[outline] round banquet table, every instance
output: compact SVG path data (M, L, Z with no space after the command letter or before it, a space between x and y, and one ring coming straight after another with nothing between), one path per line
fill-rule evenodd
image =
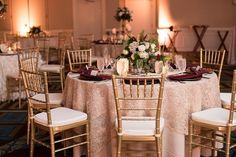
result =
M192 81L176 82L167 80L165 83L163 104L162 105L162 115L165 120L165 126L163 134L163 157L183 157L187 156L185 151L187 150L187 141L185 141L185 137L188 133L188 122L190 113L214 107L220 107L220 99L219 82L215 73L207 75L208 79L206 78L196 81ZM78 79L78 74L69 73L66 79L64 94L64 105L67 107L86 112L88 115L90 123L90 131L91 157L115 157L116 149L116 142L115 119L116 118L115 105L111 80L101 81L87 81ZM74 156L79 156L80 150L77 146L74 150ZM200 151L196 149L194 156L196 157L200 157Z
M7 92L7 86L8 76L13 76L15 77L19 76L19 68L18 57L17 53L7 54L9 53L0 53L0 101L5 101L9 99L11 100L15 100L18 99L19 95L19 93L17 92L12 93L8 99ZM39 61L39 65L43 64L43 62L40 54ZM25 98L24 92L22 92L22 98Z
M17 76L19 75L18 58L17 54L13 54L1 53L0 56L0 89L0 101L4 101L7 100L7 76L9 75L13 76ZM10 98L14 100L17 99L19 95L18 93L14 93Z

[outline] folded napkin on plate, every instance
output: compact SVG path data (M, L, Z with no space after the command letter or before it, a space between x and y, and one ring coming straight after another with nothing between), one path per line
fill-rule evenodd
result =
M103 74L99 73L98 69L94 68L83 68L79 70L80 76L79 78L83 80L97 81L108 80L106 79L111 79L111 75L105 74Z
M180 81L197 80L200 80L202 78L202 74L194 73L183 73L185 74L171 75L167 77L171 80Z
M195 66L191 67L188 67L186 70L186 72L190 73L205 74L209 74L213 72L214 71L210 68L200 68L200 66L195 67Z

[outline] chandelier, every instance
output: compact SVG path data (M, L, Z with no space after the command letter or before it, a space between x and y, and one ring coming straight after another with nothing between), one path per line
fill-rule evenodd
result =
M5 14L7 11L7 4L3 1L5 0L0 0L0 18L4 18Z

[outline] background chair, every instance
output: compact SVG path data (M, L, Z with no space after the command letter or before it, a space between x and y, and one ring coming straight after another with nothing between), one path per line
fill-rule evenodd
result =
M60 63L58 64L48 64L46 63L42 65L39 67L39 71L44 72L48 72L50 75L50 80L48 81L53 82L58 82L57 76L59 75L59 80L61 81L59 81L61 85L61 89L63 90L64 88L65 70L64 72L65 68L65 50L66 52L65 48L63 48L60 53L61 57L60 58ZM55 78L55 74L57 75ZM49 51L48 49L47 51Z
M117 157L124 156L121 155L122 141L134 141L132 142L141 141L149 141L156 142L156 153L158 157L162 156L161 142L162 138L162 133L164 126L164 120L161 116L161 107L163 98L164 82L164 77L162 74L161 78L155 77L140 77L142 76L134 77L125 77L113 75L112 77L113 89L115 98L117 117L116 125L118 142L117 145ZM155 83L159 82L160 80L159 89L155 89ZM132 110L132 116L128 116L127 112ZM141 103L143 105L137 105Z
M222 103L223 108L225 108L229 109L231 105L231 98L232 94L230 93L220 93L221 105ZM231 89L232 93L234 91L236 91L236 85L235 87L233 82L232 85L232 91ZM234 77L236 77L235 74L236 69L235 71L234 69L233 80L234 81L235 80Z
M82 50L87 49L91 49L92 47L92 43L94 40L94 35L92 34L82 34L78 36L73 38L73 48L76 49L80 49Z
M20 71L19 69L19 74L15 75L8 75L7 78L7 94L8 98L6 99L10 100L12 95L13 94L17 92L19 95L18 99L19 109L21 109L21 103L23 87L22 77L21 76ZM18 54L24 54L24 58L28 58L28 57L36 59L35 60L35 64L37 64L36 66L38 66L38 64L39 53L37 48L31 48L29 49L24 49L18 50Z
M67 50L67 55L69 63L70 71L74 71L82 66L89 65L87 66L91 66L92 60L91 62L92 50L90 49L86 49L88 50Z
M221 51L215 50L211 50L201 49L200 52L200 67L203 68L201 67L211 68L217 73L219 81L220 81L221 75L221 73L223 65L225 54L225 50Z
M219 151L224 153L226 157L229 157L230 153L230 150L234 148L236 146L235 143L235 138L231 137L232 132L236 130L236 121L235 110L234 106L236 102L235 100L236 84L236 70L234 70L234 72L232 86L231 104L229 109L219 108L212 108L198 112L192 113L189 123L189 157L192 157L192 152L193 146L202 147L207 148L212 150L212 156L215 156L215 151ZM221 149L217 148L216 143L217 142L221 143L223 144L225 148ZM200 126L201 130L199 131L194 130L195 128L199 128Z
M42 74L38 73L38 72L21 69L21 73L23 78L24 84L29 105L29 112L31 128L30 147L30 157L34 157L34 143L37 143L51 149L51 156L55 157L55 153L61 151L77 146L83 145L87 145L88 149L87 155L89 156L89 136L87 114L82 112L63 107L60 107L52 109L51 108L50 96L48 92L47 75L46 71ZM55 136L60 133L65 134L65 132L83 126L87 129L84 133L79 134L75 133L71 135L73 136L63 136L59 139L55 139ZM46 137L50 137L49 143L45 138L36 137L35 131L36 127L38 131L48 132L47 133ZM35 106L36 102L41 103L41 107ZM42 99L38 99L38 95L40 95ZM41 108L42 107L47 111L42 111ZM60 142L62 145L57 146Z
M34 50L36 51L30 50L32 51L24 51L18 55L19 63L19 69L21 70L25 70L33 72L37 72L39 71L38 67L38 63L39 55L38 49ZM48 103L49 103L51 108L55 108L61 106L62 104L63 97L62 93L49 93L48 95L50 99L49 99ZM35 104L34 105L41 109L45 109L45 106L42 105L42 103L38 103L43 100L44 100L44 98L42 94L36 94L34 97L34 98L39 101L32 102L34 101L30 102ZM29 111L30 109L28 105L28 118L27 139L27 143L29 143L30 127L30 118Z

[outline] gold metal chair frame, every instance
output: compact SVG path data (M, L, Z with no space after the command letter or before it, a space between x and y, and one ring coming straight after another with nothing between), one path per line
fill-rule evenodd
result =
M218 78L220 81L222 69L225 55L225 50L221 51L217 50L210 50L204 49L200 49L200 66L201 68L207 66L205 67L209 67L213 68L214 71L218 73Z
M140 76L134 76L136 77L128 76L121 76L113 75L112 78L113 88L115 100L117 117L117 136L118 140L117 145L117 157L123 156L121 154L122 145L122 141L133 141L152 142L156 142L156 153L158 157L162 156L161 140L162 138L162 131L160 127L161 107L163 98L164 82L165 78L163 74L160 78L160 76L144 76L146 77ZM136 112L143 111L153 112L154 114L144 120L155 120L155 127L153 135L128 135L123 132L123 120L134 120L133 118L122 115L127 111L132 111ZM147 106L137 107L125 105L124 106L125 102L129 102L135 105L139 101L150 101L149 105L153 103L153 106ZM158 91L154 88L156 81L160 82ZM144 117L139 115L139 120Z
M69 63L70 71L74 71L74 70L82 65L86 65L90 66L92 65L91 61L92 51L91 49L86 49L88 50L67 50L67 54Z
M21 98L23 89L22 88L23 84L22 79L20 72L20 70L19 69L19 74L20 75L16 76L11 75L7 76L7 96L9 101L11 93L18 92L19 94L18 103L19 101L19 108L20 110L22 106L21 105ZM32 57L36 59L35 61L38 62L39 55L38 50L37 48L31 48L27 49L22 49L18 50L18 54L22 55L24 54L23 58ZM17 89L16 87L17 85Z
M231 133L236 130L236 126L234 122L234 115L236 110L234 106L236 102L235 98L236 90L236 70L234 70L232 85L231 105L229 109L224 109L229 111L228 117L229 117L226 125L225 126L219 125L211 125L206 122L206 123L199 122L194 120L190 117L189 126L189 157L192 157L192 151L193 147L200 147L207 148L212 150L212 156L216 156L215 152L217 151L225 153L225 157L229 157L230 153L230 150L235 147L236 147L236 143L235 145L236 139L232 137L231 138ZM225 150L216 147L216 142L221 143L225 145ZM196 126L197 127L202 129L199 131L195 130ZM234 141L234 144L231 142Z
M67 124L53 125L53 117L51 113L51 107L49 103L49 99L47 77L47 72L42 73L38 73L38 72L21 69L21 73L23 78L24 84L29 105L29 113L31 126L30 149L30 157L34 157L34 143L37 143L51 149L51 157L55 157L55 153L71 148L82 145L87 145L87 153L89 157L89 131L88 120L86 119ZM44 105L45 113L47 117L47 124L42 124L39 122L35 121L35 113L43 112L36 106L35 108L35 101L39 101L40 104ZM35 134L35 130L37 127L37 131L43 130L49 133L50 140L49 143L43 139L39 139ZM68 137L65 133L69 131L78 127L82 127L83 125L85 128L85 133L76 134ZM40 101L32 97L38 93L45 94L45 101ZM55 136L60 133L62 136L62 138L57 140ZM63 146L57 149L56 146L59 142ZM79 141L75 141L75 139L80 139Z

